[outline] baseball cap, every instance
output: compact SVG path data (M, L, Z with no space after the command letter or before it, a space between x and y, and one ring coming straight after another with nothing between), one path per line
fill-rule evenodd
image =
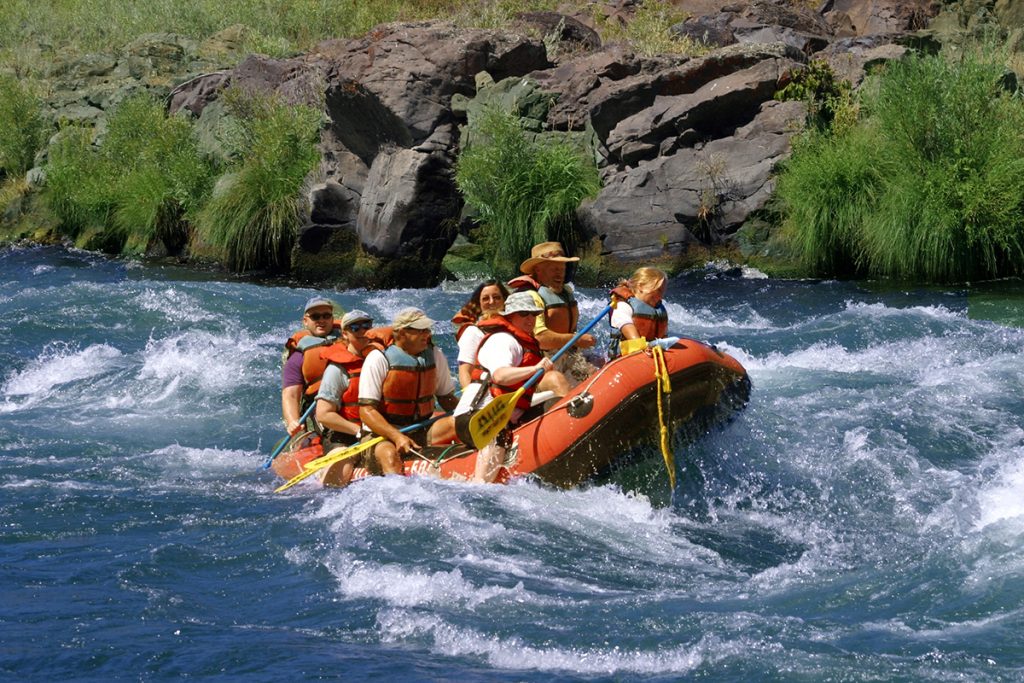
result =
M431 329L434 323L422 310L414 307L407 307L398 312L393 321L393 329L411 328L420 330Z

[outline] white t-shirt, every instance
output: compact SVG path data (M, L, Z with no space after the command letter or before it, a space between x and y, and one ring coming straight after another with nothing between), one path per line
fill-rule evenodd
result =
M378 402L382 401L382 387L389 368L388 362L383 352L377 348L369 353L364 362L360 376L358 397L359 401L370 400ZM447 361L442 351L436 345L433 349L436 369L434 396L444 396L454 393L455 387Z
M479 345L485 335L481 329L475 325L471 325L465 329L458 341L458 351L457 362L460 364L474 364L476 360L476 356Z
M624 301L620 301L613 307L610 324L613 329L620 330L627 324L633 324L633 310L631 306Z
M505 367L519 367L523 359L524 351L520 343L510 334L502 332L492 335L479 350L479 364L492 374L498 369ZM469 412L482 385L478 383L471 383L464 391L453 414L458 415ZM491 401L493 397L488 392L476 407L481 408Z
M333 364L329 364L324 372L316 399L322 399L328 401L336 406L340 406L342 396L349 386L349 375L340 367Z

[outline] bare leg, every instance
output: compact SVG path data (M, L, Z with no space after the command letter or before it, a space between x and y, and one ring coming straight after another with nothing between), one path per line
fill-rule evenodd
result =
M561 397L566 395L570 389L569 384L564 374L558 371L546 372L538 383L537 387L537 391L553 391L556 397Z
M329 466L323 470L320 480L322 485L326 487L335 487L339 488L347 486L351 481L354 469L354 465L351 459Z
M399 474L403 473L402 459L398 456L397 449L393 443L385 440L375 446L373 456L377 461L384 475L385 474Z
M478 452L474 473L473 482L478 483L492 483L504 461L506 450L502 447L492 442Z
M427 436L427 443L431 445L442 444L447 444L456 439L455 420L451 415L440 419L429 428Z

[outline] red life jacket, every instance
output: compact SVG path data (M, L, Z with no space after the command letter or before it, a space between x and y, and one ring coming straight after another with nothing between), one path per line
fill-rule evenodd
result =
M456 341L459 341L462 335L468 327L476 324L476 317L469 314L463 309L458 312L451 320L452 324L456 327L455 337L456 335Z
M332 343L314 347L303 351L303 358L302 371L305 387L304 394L309 397L315 396L319 389L323 374L327 366L328 361L324 356L324 352L335 347L346 348L344 340L340 337ZM371 339L374 346L383 349L392 342L391 327L369 329L366 336Z
M350 352L345 344L337 344L323 348L319 355L326 364L335 364L341 367L347 374L349 381L347 388L341 397L341 408L340 413L345 419L360 424L358 398L358 392L359 378L366 353L375 348L383 350L378 344L372 343L365 348L363 356L358 356Z
M639 299L628 286L623 284L610 291L613 297L630 305L632 312L633 323L639 335L648 340L662 338L667 335L668 321L668 315L663 303L659 302L658 306L654 307ZM611 335L615 338L621 338L621 332L614 328Z
M481 366L478 360L480 351L491 336L500 333L506 333L512 335L521 346L523 350L523 357L518 367L534 366L541 362L543 356L538 343L532 334L525 333L511 324L503 316L497 315L477 324L484 334L477 351L477 360L474 364L470 375L474 381L480 380L486 369ZM492 376L490 383L490 394L495 397L514 392L526 383L529 378L510 385L502 385L495 382ZM517 401L515 405L523 410L529 409L536 384L525 391Z
M429 346L425 351L417 356L412 356L395 344L383 351L388 362L389 369L382 386L380 412L389 423L402 426L418 423L430 417L433 412L437 369L435 365L433 346Z

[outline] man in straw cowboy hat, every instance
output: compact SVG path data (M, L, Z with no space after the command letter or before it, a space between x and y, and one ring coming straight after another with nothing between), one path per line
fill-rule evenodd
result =
M537 305L543 309L536 322L534 334L542 350L550 357L571 340L577 329L579 315L573 287L566 279L566 263L579 261L579 257L567 257L560 242L545 242L532 247L530 257L521 263L520 270L523 275L510 281L509 286L515 291L526 291L530 293ZM581 336L572 349L557 361L555 367L565 375L573 387L595 371L579 350L593 347L597 341L590 333ZM541 383L541 389L550 388Z

